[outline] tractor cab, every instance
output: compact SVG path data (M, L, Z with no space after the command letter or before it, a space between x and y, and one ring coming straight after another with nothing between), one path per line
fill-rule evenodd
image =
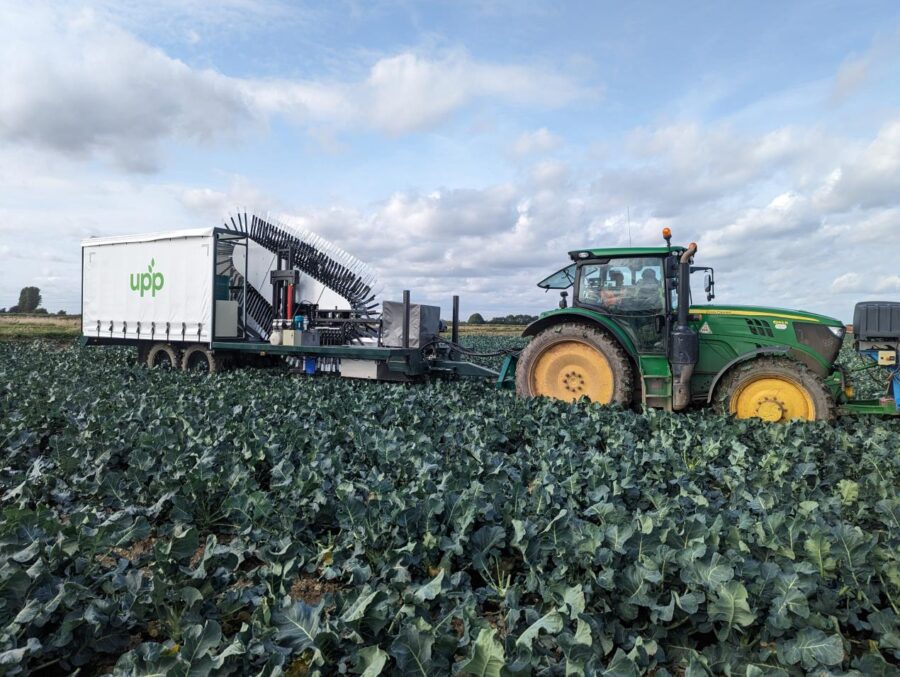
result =
M573 262L538 283L537 287L561 291L560 309L570 308L568 298L572 296L571 307L584 309L601 314L617 323L627 335L638 354L666 354L671 330L677 318L679 291L679 260L686 248L677 246L658 247L589 249L571 251L569 255ZM690 273L702 271L707 274L704 286L709 301L713 298L714 278L713 268L690 266ZM689 284L682 292L690 305L691 295Z

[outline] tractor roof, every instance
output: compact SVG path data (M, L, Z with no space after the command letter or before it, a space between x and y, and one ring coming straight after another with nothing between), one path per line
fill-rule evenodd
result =
M570 258L574 261L591 258L602 258L628 256L663 256L674 253L679 253L685 251L685 248L680 246L660 246L658 247L630 247L608 248L590 248L571 251L569 253Z

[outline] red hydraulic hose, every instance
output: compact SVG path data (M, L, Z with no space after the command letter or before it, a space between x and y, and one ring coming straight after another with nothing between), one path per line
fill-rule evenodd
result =
M294 284L287 284L287 310L286 319L293 321L294 291Z

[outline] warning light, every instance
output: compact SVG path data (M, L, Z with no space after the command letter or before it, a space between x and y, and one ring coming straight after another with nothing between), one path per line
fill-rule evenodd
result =
M668 246L672 245L671 244L671 239L672 235L671 230L667 227L662 230L662 234Z

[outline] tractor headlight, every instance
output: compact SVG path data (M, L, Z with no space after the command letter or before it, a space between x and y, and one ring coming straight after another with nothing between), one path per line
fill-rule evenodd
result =
M846 331L844 327L839 327L829 326L828 328L834 335L840 339L843 339L845 332Z

